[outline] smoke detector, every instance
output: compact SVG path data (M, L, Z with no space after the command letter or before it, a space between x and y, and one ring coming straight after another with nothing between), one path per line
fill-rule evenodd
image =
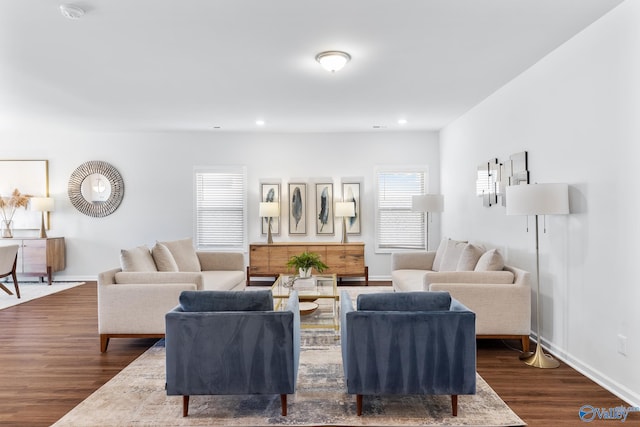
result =
M60 11L63 16L69 19L76 20L82 17L86 13L81 7L71 4L64 4L60 6Z

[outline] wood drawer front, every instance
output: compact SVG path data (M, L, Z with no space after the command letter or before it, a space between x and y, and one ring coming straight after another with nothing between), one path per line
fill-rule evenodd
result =
M328 273L340 274L345 272L345 252L343 247L339 246L327 246L327 258L325 262L329 267Z
M22 273L42 273L46 274L47 270L47 244L46 240L24 240L21 249L22 257Z
M250 273L255 274L265 274L269 273L269 248L265 246L257 246L251 245L250 250Z
M287 267L286 265L289 258L287 246L275 246L270 248L269 264L269 268L272 273L276 275L287 272Z
M365 269L364 254L364 246L355 247L353 246L349 246L345 248L345 273L351 274L355 274L359 273L364 274Z

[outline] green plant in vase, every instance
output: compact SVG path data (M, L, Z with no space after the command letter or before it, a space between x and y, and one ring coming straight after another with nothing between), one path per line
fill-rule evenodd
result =
M324 263L322 261L319 254L305 251L299 255L295 255L290 257L286 265L291 268L297 269L299 273L300 278L307 278L311 276L311 269L313 268L320 273L329 267Z

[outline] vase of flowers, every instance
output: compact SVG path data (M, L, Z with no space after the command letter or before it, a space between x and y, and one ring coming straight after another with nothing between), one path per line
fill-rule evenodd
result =
M0 197L0 212L1 218L2 238L13 238L13 218L17 209L22 207L26 208L28 204L30 195L22 195L18 189L14 189L13 193L8 197Z
M287 263L288 267L297 269L299 273L300 278L307 278L311 276L311 269L313 268L320 273L329 267L321 261L319 254L305 251L301 254L290 257Z

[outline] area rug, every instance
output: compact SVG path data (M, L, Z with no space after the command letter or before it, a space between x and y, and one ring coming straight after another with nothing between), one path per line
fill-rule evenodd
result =
M477 375L477 395L459 395L458 417L451 416L451 400L449 396L364 396L363 417L356 416L355 396L346 394L339 343L333 334L304 331L296 394L288 396L288 416L280 416L280 396L191 396L188 417L182 418L182 398L178 396L167 396L165 390L165 359L164 342L160 341L88 398L52 426L57 427L80 426L84 427L149 426L371 426L519 426L526 425L499 397L481 377Z
M15 289L12 282L1 282L15 295L10 295L0 289L0 309L2 309L20 304L74 287L84 284L86 282L53 282L51 286L43 282L21 282L18 278L21 297L19 300L15 294Z

